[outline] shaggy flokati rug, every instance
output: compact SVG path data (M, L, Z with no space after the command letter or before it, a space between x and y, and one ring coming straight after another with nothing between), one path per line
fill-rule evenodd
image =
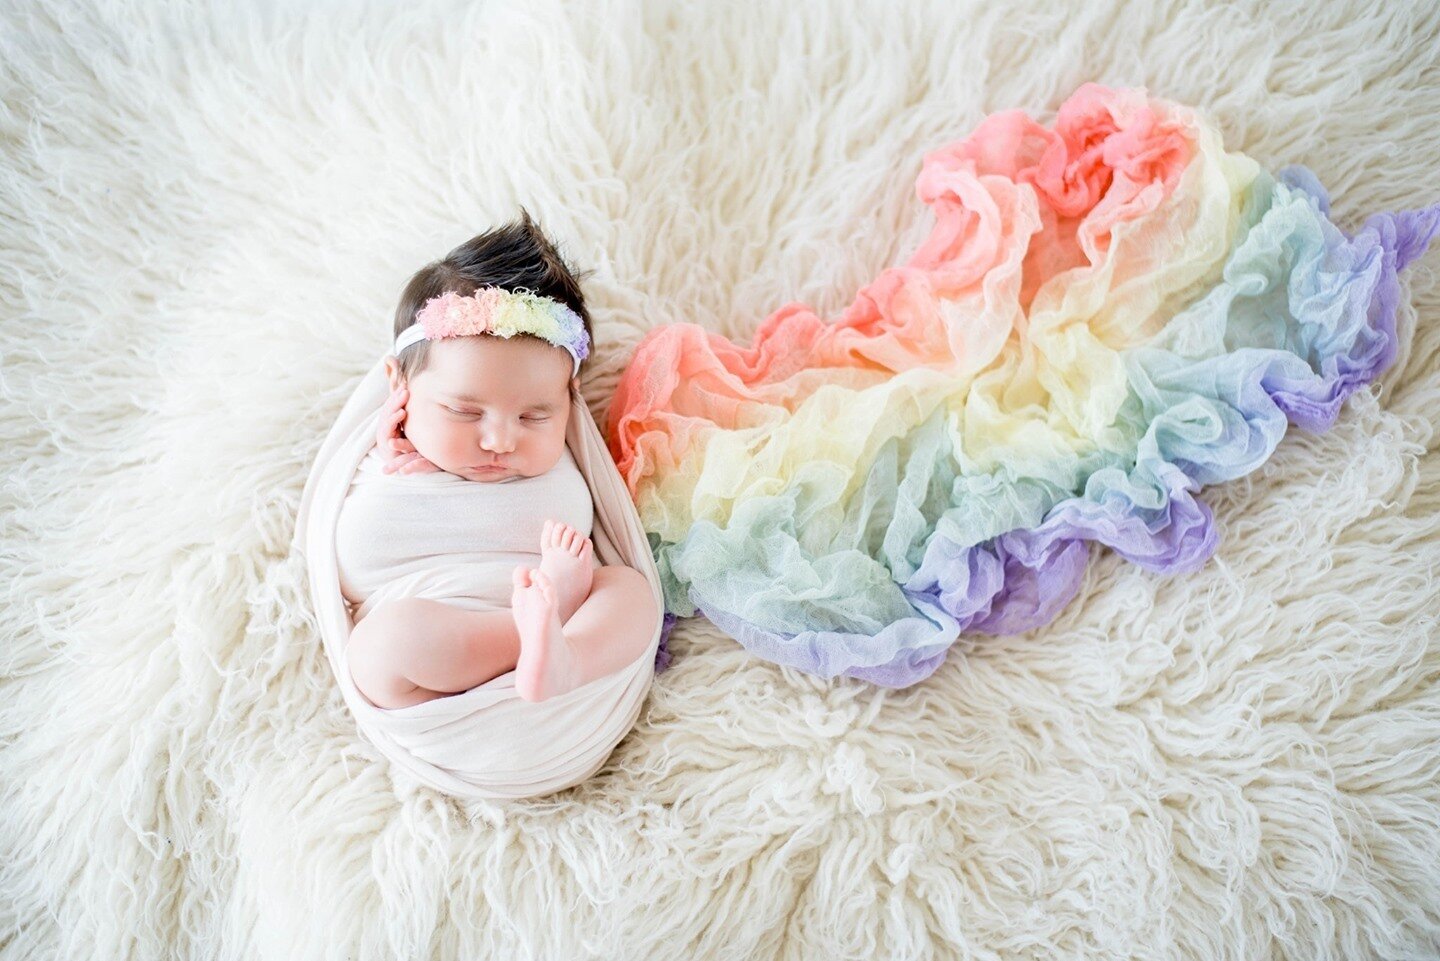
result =
M703 619L681 620L637 726L590 782L540 801L462 803L410 782L358 736L324 658L291 537L305 473L340 405L386 343L399 286L417 267L526 206L582 270L598 339L584 394L598 420L646 329L690 321L742 342L779 304L801 299L827 318L926 237L932 222L913 194L921 156L1004 108L1043 118L1084 81L1135 87L1205 110L1235 148L1270 168L1303 163L1327 186L1338 224L1437 201L1440 8L1430 4L1078 3L1025 14L1000 3L647 4L617 3L9 4L0 9L1 439L7 459L0 511L0 959L774 958L1421 959L1440 957L1440 439L1440 253L1433 249L1403 275L1400 359L1321 435L1292 430L1257 473L1206 489L1221 543L1199 572L1165 577L1094 546L1079 593L1053 622L1020 636L962 638L938 672L904 691L816 677L758 659Z

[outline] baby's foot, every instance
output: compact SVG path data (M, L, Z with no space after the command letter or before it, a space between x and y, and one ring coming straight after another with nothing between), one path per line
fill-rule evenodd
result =
M519 697L536 703L570 691L578 686L578 664L575 650L563 634L558 614L556 590L543 571L517 566L513 571L512 614L520 639L520 652L515 670L515 686Z
M589 596L593 580L592 554L594 549L591 541L569 525L553 520L546 520L541 538L541 562L538 569L546 574L557 592L560 623L565 624Z

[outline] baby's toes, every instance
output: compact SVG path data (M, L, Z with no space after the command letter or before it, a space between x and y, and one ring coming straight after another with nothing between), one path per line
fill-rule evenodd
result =
M512 583L515 588L522 589L529 586L529 582L527 576L527 569L522 565L518 565L513 569L512 576Z
M555 596L553 585L549 578L542 570L537 569L533 571L531 580L533 585L538 588L548 603L553 603Z
M571 529L567 524L559 521L554 521L552 529L552 542L554 546L560 549L567 549L568 540Z

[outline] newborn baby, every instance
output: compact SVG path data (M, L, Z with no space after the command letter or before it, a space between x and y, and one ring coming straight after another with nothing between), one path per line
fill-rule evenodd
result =
M565 441L577 371L589 332L528 322L537 334L500 323L542 309L566 316L550 299L483 286L464 296L453 291L430 300L384 363L392 393L380 421L376 445L361 463L340 511L336 531L337 567L354 624L345 653L356 687L379 708L398 709L471 689L512 670L517 694L536 702L563 694L629 665L647 648L658 613L645 575L626 566L600 566L589 539L594 518L590 492ZM407 375L400 358L423 343L423 360Z

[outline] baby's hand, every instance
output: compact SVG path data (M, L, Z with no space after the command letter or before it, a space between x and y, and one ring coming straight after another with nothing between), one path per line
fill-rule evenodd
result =
M400 425L407 415L405 405L408 400L408 388L401 387L393 390L387 400L378 423L376 440L383 456L388 459L382 464L382 472L388 474L393 473L408 474L438 471L442 470L418 453L412 443L400 435Z

